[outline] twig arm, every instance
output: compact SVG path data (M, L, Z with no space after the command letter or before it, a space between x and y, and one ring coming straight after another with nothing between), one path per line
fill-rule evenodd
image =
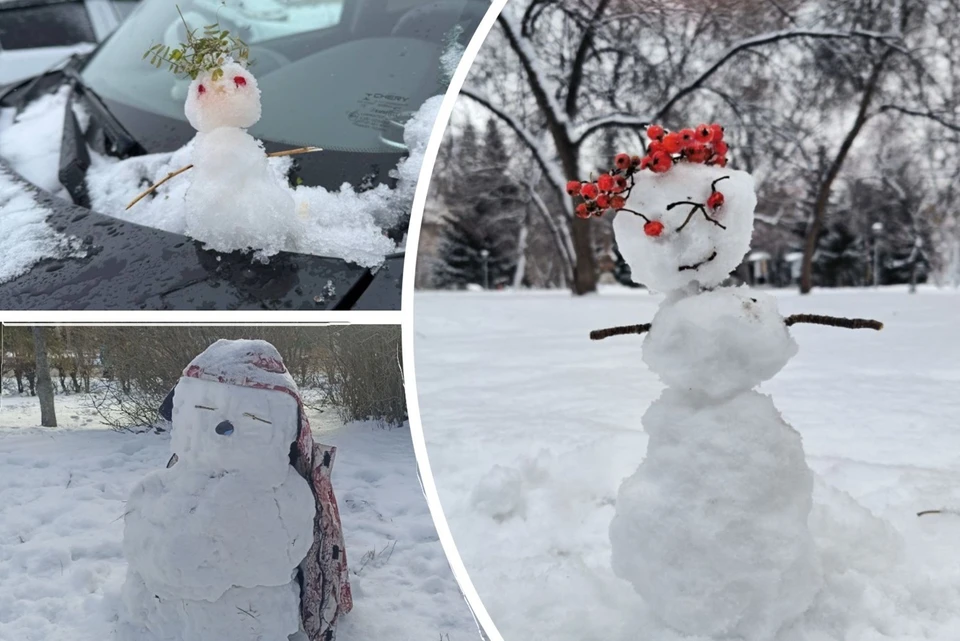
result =
M128 210L138 202L148 195L154 192L160 186L172 178L192 168L194 164L190 164L175 171L170 173L165 177L141 193L128 204L125 209ZM277 157L295 155L324 151L319 147L308 146L298 148L268 153L266 157Z
M641 334L649 331L651 327L650 323L636 325L620 326L591 331L590 336L590 340L601 340L612 336L634 334Z
M851 329L871 329L879 331L884 327L882 322L870 319L849 318L810 314L794 314L785 318L785 323L788 327L799 323L814 324Z

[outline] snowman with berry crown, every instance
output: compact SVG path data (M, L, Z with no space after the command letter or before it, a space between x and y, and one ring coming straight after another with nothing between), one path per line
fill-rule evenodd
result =
M333 641L338 617L353 607L340 520L330 478L336 448L314 443L297 388L275 347L264 341L254 340L216 341L188 365L173 392L171 445L174 453L167 466L146 476L133 490L125 506L123 550L129 566L122 590L121 637L138 641L263 640L282 641L295 634L308 641Z
M746 172L728 169L724 130L716 123L670 133L655 124L646 130L651 141L644 157L617 154L613 169L590 182L571 181L566 189L580 200L576 214L584 218L617 212L613 225L618 247L637 281L666 295L651 323L594 331L593 340L621 334L645 334L641 358L667 386L641 419L649 438L646 455L638 469L620 485L610 531L613 570L639 593L663 624L683 634L744 641L768 641L810 607L824 582L808 519L812 507L813 475L806 463L800 435L785 422L770 398L754 389L782 369L798 349L787 328L800 321L842 327L881 329L877 321L805 315L782 318L773 297L741 287L720 287L749 249L757 200L753 178Z
M186 234L203 240L207 248L229 252L237 247L238 232L246 239L253 239L261 255L270 256L291 245L303 233L302 220L297 214L292 193L271 168L262 143L246 131L261 118L261 94L256 79L247 68L248 49L244 42L213 25L206 27L202 38L183 21L187 32L187 42L174 49L158 43L146 53L157 68L167 64L174 75L191 77L185 104L185 114L190 124L198 132L193 142L192 161L193 169L185 199Z

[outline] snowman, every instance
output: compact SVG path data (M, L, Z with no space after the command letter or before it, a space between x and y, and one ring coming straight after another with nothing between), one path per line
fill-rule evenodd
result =
M314 444L297 388L275 347L263 341L217 341L190 362L173 392L171 459L166 468L149 474L133 489L126 506L123 546L129 569L122 589L123 619L130 639L158 641L198 641L217 638L235 641L281 640L295 635L313 641L332 641L338 617L352 607L340 520L330 480L335 448Z
M813 475L806 463L800 435L785 422L771 400L754 388L775 375L798 350L787 326L799 322L880 329L875 321L802 315L782 318L773 297L741 287L719 287L749 249L756 201L754 179L746 172L727 169L727 148L719 125L705 125L672 133L653 125L646 131L651 140L646 157L617 155L614 169L590 183L570 182L568 192L583 199L576 214L584 218L617 211L613 225L618 247L638 281L666 295L651 323L593 332L592 339L627 333L646 333L641 358L667 387L641 419L649 440L643 464L620 485L610 532L613 572L630 583L664 624L683 634L750 641L767 641L810 607L823 584L821 566L808 523L812 505Z
M220 251L231 251L237 247L239 233L245 240L254 239L263 256L272 255L293 244L302 232L302 220L297 214L291 189L282 184L270 167L262 143L245 131L261 118L260 91L255 78L241 63L228 60L219 67L202 71L190 83L185 104L185 116L198 133L193 142L193 170L186 196L186 234L203 239L206 247Z

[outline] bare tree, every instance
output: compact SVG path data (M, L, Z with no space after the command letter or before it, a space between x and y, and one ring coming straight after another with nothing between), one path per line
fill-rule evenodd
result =
M469 102L493 114L508 126L515 143L542 173L537 199L561 261L569 257L567 282L578 295L595 289L597 270L595 235L602 221L575 218L565 182L583 177L600 164L595 134L614 129L621 143L630 140L642 148L639 131L652 121L674 128L712 120L731 122L732 163L758 176L761 207L756 219L764 226L803 226L803 291L809 290L814 256L835 196L834 189L865 131L879 133L903 120L912 120L914 130L956 131L958 98L955 48L958 16L956 0L772 0L684 2L661 0L515 0L506 7L477 59L464 88L461 112Z

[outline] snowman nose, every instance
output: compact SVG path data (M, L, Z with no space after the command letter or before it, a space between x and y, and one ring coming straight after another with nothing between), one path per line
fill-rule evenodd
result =
M223 421L217 425L215 429L216 433L220 435L231 435L234 431L234 427L232 423L228 421Z

